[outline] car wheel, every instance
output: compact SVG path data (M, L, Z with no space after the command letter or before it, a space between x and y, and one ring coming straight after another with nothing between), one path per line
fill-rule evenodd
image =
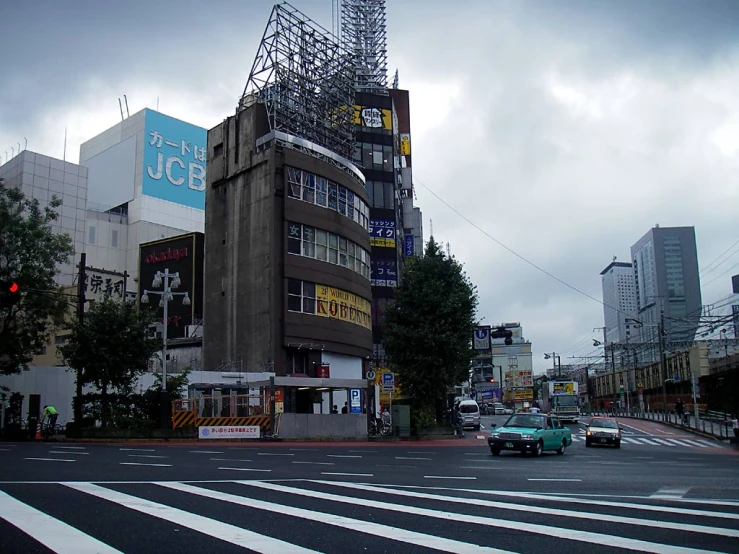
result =
M493 456L499 456L501 452L501 450L496 448L491 448L491 452Z
M479 431L480 429L480 425L476 425L475 427L474 425L474 429L475 431Z
M565 453L566 445L566 439L563 439L562 443L557 451L556 450L557 455L562 455Z
M535 457L538 457L542 455L543 451L543 441L539 440L536 444L535 449L533 453Z
M615 448L619 448L620 449L621 444L620 440L616 440L618 441L615 441L614 446L615 444Z

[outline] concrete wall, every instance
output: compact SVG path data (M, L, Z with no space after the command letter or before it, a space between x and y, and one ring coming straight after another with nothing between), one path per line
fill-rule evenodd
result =
M327 438L362 438L367 436L367 414L305 414L285 413L280 416L279 431L279 437L286 439Z

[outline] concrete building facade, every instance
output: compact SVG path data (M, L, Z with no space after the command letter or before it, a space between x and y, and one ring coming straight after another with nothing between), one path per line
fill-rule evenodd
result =
M698 260L694 227L655 227L651 229L630 248L635 278L637 307L637 317L644 325L641 331L642 339L656 343L657 337L656 328L664 311L666 340L671 341L685 341L694 340L701 314L701 295Z
M362 173L351 162L321 146L286 133L271 131L264 104L254 103L208 132L208 173L206 193L205 280L204 305L204 365L211 369L235 363L246 372L274 371L276 375L304 374L310 376L361 378L372 353L370 263L369 206Z
M637 305L636 282L632 263L614 261L601 272L602 294L604 308L605 344L625 342L635 338L637 330L627 319L637 317Z

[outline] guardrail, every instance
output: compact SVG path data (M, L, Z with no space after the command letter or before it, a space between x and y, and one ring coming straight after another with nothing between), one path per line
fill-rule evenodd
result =
M679 415L674 413L670 413L664 414L660 412L630 412L614 410L607 412L593 412L593 415L601 415L611 417L617 417L648 420L664 423L677 427L695 431L712 436L721 440L729 440L734 437L733 430L729 415L722 412L712 411L707 411L696 420L693 412L681 419Z

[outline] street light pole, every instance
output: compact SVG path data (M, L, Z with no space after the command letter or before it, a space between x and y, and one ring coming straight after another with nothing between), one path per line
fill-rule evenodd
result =
M660 358L660 360L662 378L663 398L663 420L667 422L667 390L666 392L667 369L665 349L664 338L664 310L662 309L660 313L660 322L658 326Z

